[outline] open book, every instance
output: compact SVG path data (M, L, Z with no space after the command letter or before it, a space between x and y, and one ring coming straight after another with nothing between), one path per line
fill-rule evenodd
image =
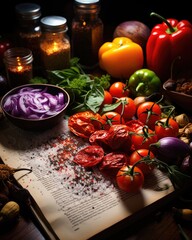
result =
M160 206L160 203L174 195L174 189L169 179L163 173L156 169L149 177L145 178L145 182L142 190L138 193L131 194L120 191L111 180L103 176L96 167L88 170L83 167L76 164L72 161L74 154L89 143L76 136L68 130L67 121L65 119L60 124L49 130L42 132L32 132L23 130L15 127L5 119L1 121L0 132L0 156L5 163L14 168L32 168L32 172L19 171L13 174L21 186L29 190L32 197L41 211L50 227L55 232L50 239L71 240L101 239L100 236L110 235L113 231L118 229L120 223L128 222L143 211L151 206L156 207Z

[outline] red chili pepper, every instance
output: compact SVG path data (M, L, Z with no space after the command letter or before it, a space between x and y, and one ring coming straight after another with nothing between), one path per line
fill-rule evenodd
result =
M156 16L160 18L163 22L162 24L157 24L152 30L147 42L146 49L146 59L147 67L155 72L160 78L162 82L168 80L171 76L171 74L175 74L183 72L191 68L192 64L192 25L189 21L185 20L179 21L175 19L165 19L159 15L155 13L151 13L151 16ZM174 67L172 73L171 67L174 62Z

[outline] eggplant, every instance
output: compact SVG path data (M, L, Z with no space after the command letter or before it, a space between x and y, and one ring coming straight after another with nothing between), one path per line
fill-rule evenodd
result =
M150 145L150 150L155 153L155 154L159 160L161 160L169 164L173 164L180 165L182 161L186 156L190 154L190 149L189 145L180 139L176 137L166 137L159 139L157 142Z
M180 168L180 170L184 173L189 175L192 176L192 155L187 155L183 160L181 163Z

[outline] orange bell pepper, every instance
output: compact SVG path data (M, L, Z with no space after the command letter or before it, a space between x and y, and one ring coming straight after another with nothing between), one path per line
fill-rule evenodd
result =
M105 42L100 48L98 54L99 60L99 64L100 68L104 70L110 75L115 78L119 78L124 79L128 78L137 70L143 67L144 60L144 56L142 48L140 45L134 42L130 39L126 37L116 37L118 38L114 38L112 42Z

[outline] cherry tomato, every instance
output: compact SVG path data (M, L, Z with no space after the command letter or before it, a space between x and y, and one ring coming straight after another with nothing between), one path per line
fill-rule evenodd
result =
M118 124L124 124L125 122L125 121L122 116L118 113L114 111L112 111L104 113L101 117L104 130L105 129L109 129L111 125Z
M94 113L91 111L85 111L83 112L79 112L74 114L69 117L68 122L68 126L71 132L75 133L74 134L83 138L89 138L92 133L97 130L101 129L102 124L101 123L101 118L100 114L96 113Z
M136 163L141 160L145 160L146 162L147 163L143 162L137 164L137 167L140 168L144 175L146 175L150 173L154 168L154 164L153 166L151 162L150 164L151 159L153 159L155 157L153 153L148 149L139 149L137 150L136 150L130 155L129 162L130 165L134 165Z
M113 100L112 96L110 92L106 90L104 90L104 99L102 105L107 104L112 104Z
M117 98L130 96L129 95L129 91L126 87L126 84L122 82L116 82L114 83L110 86L109 91L113 98Z
M129 97L122 97L118 99L117 99L116 103L117 102L121 101L121 104L114 110L117 112L120 114L121 114L125 121L132 119L136 112L136 106L133 99Z
M179 132L179 126L177 122L172 118L164 118L160 119L160 120L156 122L155 127L155 132L159 140L160 139L164 137L177 137Z
M78 164L79 164L85 167L92 167L96 165L102 161L104 156L104 151L101 146L95 145L91 145L79 150L79 151L74 157L73 161Z
M149 126L150 129L154 130L155 128L155 122L159 120L160 120L162 111L160 105L154 102L148 101L143 103L142 103L138 106L136 114L138 119L145 124Z
M149 145L158 141L157 136L154 131L150 129L145 125L142 129L140 128L132 134L131 140L135 150L137 150L143 148L149 149Z
M138 192L142 187L144 182L144 175L140 169L136 165L132 170L132 165L126 165L122 167L121 167L116 176L116 181L119 188L124 191L130 193L134 192ZM132 171L133 169L133 173Z

